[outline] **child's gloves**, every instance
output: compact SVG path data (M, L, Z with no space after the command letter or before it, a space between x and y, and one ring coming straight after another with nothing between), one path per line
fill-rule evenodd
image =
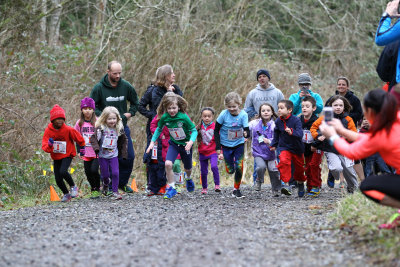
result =
M81 148L80 151L80 156L84 156L85 154L85 148Z
M54 142L53 138L49 138L48 142L48 146L51 147L53 146Z

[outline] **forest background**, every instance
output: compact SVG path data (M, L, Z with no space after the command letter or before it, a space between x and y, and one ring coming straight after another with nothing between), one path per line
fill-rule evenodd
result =
M286 97L297 91L297 75L302 72L309 72L313 78L313 91L320 93L325 100L335 92L337 76L347 76L351 82L351 88L361 100L367 90L383 86L375 71L375 67L382 48L374 45L374 36L380 16L386 5L386 1L308 0L301 1L289 0L219 0L84 0L1 0L0 8L0 203L20 201L25 198L48 196L48 184L54 184L50 157L41 150L41 139L45 128L49 122L49 111L54 104L59 104L65 109L68 124L73 125L79 117L80 100L85 97L106 72L107 63L112 60L119 60L123 66L123 77L134 86L140 99L153 77L158 66L171 63L177 76L176 80L190 105L189 114L194 121L198 122L200 109L205 106L213 106L219 112L224 109L223 99L227 92L236 91L245 99L248 92L257 85L255 72L260 68L268 68L271 73L271 82L281 89ZM145 118L138 113L129 121L136 154L134 177L141 187L145 182L144 169L141 160L145 145ZM73 165L78 172L79 186L87 187L80 161L75 159Z

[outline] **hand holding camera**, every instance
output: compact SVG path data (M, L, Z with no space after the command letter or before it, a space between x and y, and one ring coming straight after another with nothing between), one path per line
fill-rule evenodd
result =
M399 4L400 0L393 0L395 1L390 1L387 5L385 12L388 16L393 17L400 17L400 8Z

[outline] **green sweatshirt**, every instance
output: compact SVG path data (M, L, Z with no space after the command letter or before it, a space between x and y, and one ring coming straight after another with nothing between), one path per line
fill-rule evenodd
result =
M100 116L105 107L109 106L113 106L118 109L122 118L124 127L127 122L127 118L122 114L126 113L130 113L133 117L137 111L138 103L138 98L136 92L134 88L130 83L125 80L121 78L118 83L116 87L112 87L110 83L108 77L107 73L101 80L100 82L95 85L90 94L90 96L95 102L95 112L96 116ZM130 103L129 111L128 112L127 101Z

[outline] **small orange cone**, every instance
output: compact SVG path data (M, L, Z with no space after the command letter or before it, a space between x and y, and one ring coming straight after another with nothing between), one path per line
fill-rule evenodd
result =
M53 186L50 185L50 201L60 201L60 199L55 190L53 187Z
M138 190L136 182L134 178L132 179L131 188L132 188L134 192L138 192Z

